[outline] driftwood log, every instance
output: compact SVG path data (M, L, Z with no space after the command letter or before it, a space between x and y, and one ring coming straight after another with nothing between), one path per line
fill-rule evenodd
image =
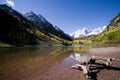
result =
M77 64L74 65L70 67L73 68L82 69L83 70L83 74L88 74L89 72L89 67L85 65Z
M112 61L116 59L114 58L105 58L94 56L91 57L87 60L81 63L82 64L99 64L108 66L112 65Z
M90 72L89 67L86 65L76 64L72 66L71 67L71 68L80 69L82 69L83 73L86 77L86 78L90 78L89 74Z
M112 61L116 59L114 58L105 58L94 56L91 57L85 61L80 63L81 64L76 64L72 66L71 67L71 68L82 69L83 73L86 77L86 78L90 78L89 74L92 72L90 69L91 64L101 65L110 66L112 65Z

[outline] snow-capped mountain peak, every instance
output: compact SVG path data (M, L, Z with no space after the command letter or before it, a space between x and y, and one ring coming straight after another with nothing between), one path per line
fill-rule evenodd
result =
M107 27L105 26L101 27L99 27L92 30L88 30L87 28L79 29L71 34L70 35L71 37L76 38L81 38L90 36L95 35L97 35L104 31L104 29Z
M104 27L99 27L92 30L88 35L89 36L93 35L97 35L103 32L106 27L107 26L102 26Z
M36 22L40 24L41 23L47 23L48 21L42 16L40 14L38 15L31 11L27 13L24 15L28 20L30 20Z
M76 38L82 37L86 37L86 36L88 33L89 32L87 28L82 28L84 29L79 29L71 34L70 35L71 37Z

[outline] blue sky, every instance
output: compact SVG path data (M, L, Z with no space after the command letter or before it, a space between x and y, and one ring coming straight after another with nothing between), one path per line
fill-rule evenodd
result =
M120 0L0 0L0 3L8 3L5 1L11 1L15 4L10 6L14 9L22 13L23 14L28 13L26 12L32 11L36 13L36 14L40 14L44 17L50 22L54 25L58 26L60 28L65 32L69 34L70 33L74 32L75 30L84 28L85 27L89 29L93 29L97 27L101 27L108 24L112 18L113 19L120 11Z

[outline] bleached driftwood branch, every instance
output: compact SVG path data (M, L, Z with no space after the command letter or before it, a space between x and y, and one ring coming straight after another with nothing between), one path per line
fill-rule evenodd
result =
M90 78L89 74L90 72L89 67L86 65L76 64L72 66L71 67L71 68L82 69L83 73L86 77L86 78Z
M112 65L112 61L114 60L118 60L114 58L105 58L94 56L92 57L91 57L85 61L80 63L81 64L76 64L70 67L73 68L82 69L84 76L85 74L87 78L90 78L89 74L93 71L90 71L90 68L91 64L97 64L109 66Z
M116 59L114 58L105 58L94 56L85 61L80 64L99 64L108 66L112 65L112 61Z
M88 74L89 73L89 69L88 66L79 64L76 64L70 67L73 68L82 69L83 70L83 74Z

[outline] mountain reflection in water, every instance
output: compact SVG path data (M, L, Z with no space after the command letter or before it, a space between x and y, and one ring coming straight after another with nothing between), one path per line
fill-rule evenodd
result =
M12 47L8 48L0 48L0 80L39 80L43 79L47 80L44 78L50 78L52 76L59 76L59 74L64 74L61 72L60 71L68 68L72 65L78 61L80 61L86 58L85 50L81 48L76 48L76 49L72 47L36 47L38 48L30 47Z
M86 61L88 57L87 58L86 54L82 54L78 53L74 52L76 53L73 53L70 57L79 62L81 62Z

